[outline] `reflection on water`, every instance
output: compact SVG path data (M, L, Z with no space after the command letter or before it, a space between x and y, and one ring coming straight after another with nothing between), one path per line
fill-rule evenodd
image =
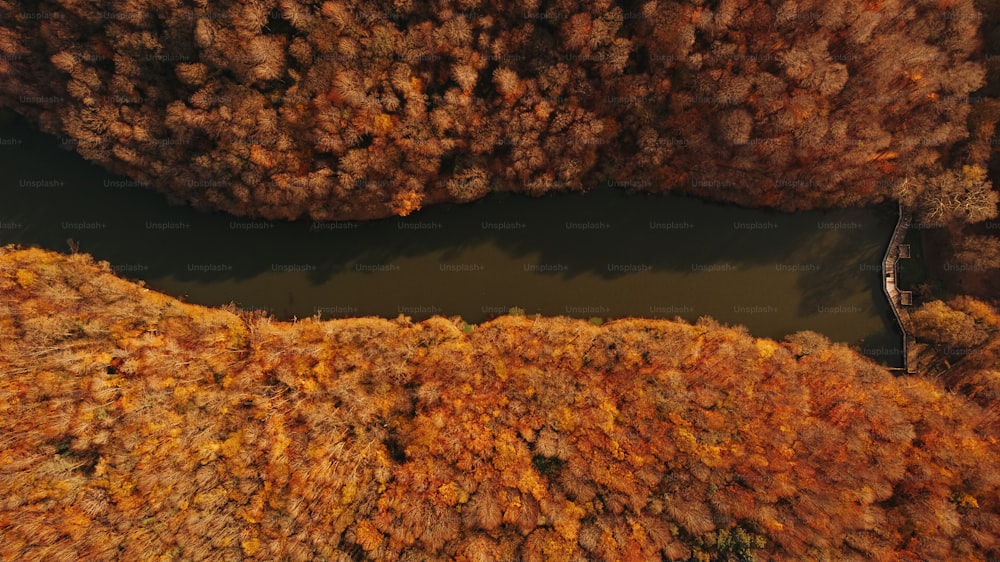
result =
M479 322L518 307L531 314L610 318L632 316L696 319L706 314L726 323L746 325L754 335L778 338L799 330L815 330L890 363L898 362L899 339L880 287L879 266L895 217L881 208L785 214L709 204L687 197L635 194L600 187L585 194L552 195L537 199L500 193L470 205L433 207L404 218L368 222L274 223L207 213L167 204L165 198L118 176L111 176L59 146L59 140L33 131L17 119L0 127L0 245L13 242L68 252L67 238L126 277L145 280L149 287L201 304L218 305L232 301L244 308L269 310L277 317L410 316L415 320L438 314Z

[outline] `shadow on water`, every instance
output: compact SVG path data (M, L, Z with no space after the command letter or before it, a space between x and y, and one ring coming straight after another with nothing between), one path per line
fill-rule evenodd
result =
M696 318L707 313L726 323L747 325L756 336L779 337L804 328L823 332L835 340L868 344L894 338L877 271L865 270L880 262L893 224L878 208L784 214L708 203L689 197L636 193L604 187L582 194L556 194L535 198L500 193L468 205L438 205L407 217L364 222L266 222L164 204L166 198L119 176L112 176L61 147L58 139L36 132L17 118L1 126L0 163L5 172L0 183L0 242L36 246L66 252L70 238L84 251L110 263L123 276L145 280L150 287L203 304L218 305L233 301L246 308L264 308L281 318L313 316L408 315L417 320L434 314L459 315L474 323L505 312L510 305L550 315L619 317L628 316Z

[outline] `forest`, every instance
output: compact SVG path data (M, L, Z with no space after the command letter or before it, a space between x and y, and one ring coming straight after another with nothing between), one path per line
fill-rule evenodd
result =
M984 178L999 110L997 101L977 94L997 66L979 29L985 23L973 0L797 0L778 2L675 0L577 2L525 0L344 1L258 0L191 2L49 0L0 4L0 74L17 79L0 81L0 105L13 108L91 160L197 206L272 219L360 219L407 214L437 201L467 202L500 190L539 195L554 190L585 190L605 183L629 189L676 190L718 200L788 210L867 204L896 199L926 208L929 221L979 221L996 215L997 195Z
M951 272L915 291L914 336L942 357L940 373L898 377L845 345L811 331L772 341L711 320L610 319L602 323L513 313L476 326L457 317L276 321L263 314L190 305L115 275L109 264L83 254L0 246L0 560L651 560L1000 560L1000 244L995 181L1000 175L1000 4L989 0L664 0L576 3L565 0L299 1L10 0L0 6L0 106L13 109L91 161L199 208L270 219L357 220L410 214L435 203L469 202L502 190L534 195L606 185L628 190L674 190L717 201L788 211L899 202L911 209L936 263Z
M415 324L405 317L275 323L263 315L189 305L116 277L105 261L9 246L0 250L0 416L4 425L0 458L0 560L210 559L377 560L979 560L1000 557L1000 371L1000 314L974 298L928 307L925 326L971 323L977 348L946 380L895 376L845 346L808 331L780 341L752 338L744 329L714 322L623 319L597 326L584 320L507 315L475 327L441 316Z

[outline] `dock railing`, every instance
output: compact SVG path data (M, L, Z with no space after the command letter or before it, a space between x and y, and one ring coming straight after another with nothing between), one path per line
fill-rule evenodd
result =
M900 294L897 285L897 271L896 267L899 255L899 247L906 234L911 222L912 213L900 203L899 208L899 216L882 263L883 289L902 333L903 370L909 374L916 373L916 365L911 364L909 355L910 349L915 342L909 317L908 312L902 309L900 302Z

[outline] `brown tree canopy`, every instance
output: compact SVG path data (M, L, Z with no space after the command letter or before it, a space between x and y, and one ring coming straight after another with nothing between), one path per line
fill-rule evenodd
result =
M954 307L939 300L933 300L922 305L909 315L912 322L915 336L920 340L944 347L968 350L981 344L988 340L991 330L995 331L997 327L992 327L981 318L958 307Z
M722 200L792 209L873 202L894 194L892 186L911 176L919 185L953 167L949 157L952 146L966 135L967 95L982 84L984 68L974 61L980 17L970 0L883 0L861 3L851 0L610 2L439 0L425 2L260 0L185 3L138 0L17 2L0 5L0 102L33 119L51 133L67 136L83 156L201 206L273 218L364 218L408 213L433 201L468 201L498 189L540 194L552 189L583 189L603 181L643 189L676 189Z
M983 67L968 60L978 46L975 34L980 19L971 1L902 1L854 2L815 0L764 2L724 0L709 7L697 2L659 2L646 4L634 37L645 56L648 95L660 103L637 106L626 130L635 133L639 158L629 158L629 169L700 194L708 192L748 205L767 204L789 209L868 202L890 194L892 186L910 177L918 181L937 175L942 166L949 167L948 147L969 134L964 120L968 112L967 95L983 84Z
M193 559L382 560L728 560L769 559L806 560L979 560L1000 557L1000 454L997 401L948 392L939 381L896 377L851 350L805 332L782 344L704 320L696 324L630 319L596 326L585 321L506 316L464 331L457 320L361 319L280 323L254 316L187 305L117 278L106 264L94 264L88 257L6 247L0 258L0 559L81 560L159 557ZM973 389L996 389L995 361L978 373L994 386L969 377ZM956 306L996 327L984 304L969 301Z

